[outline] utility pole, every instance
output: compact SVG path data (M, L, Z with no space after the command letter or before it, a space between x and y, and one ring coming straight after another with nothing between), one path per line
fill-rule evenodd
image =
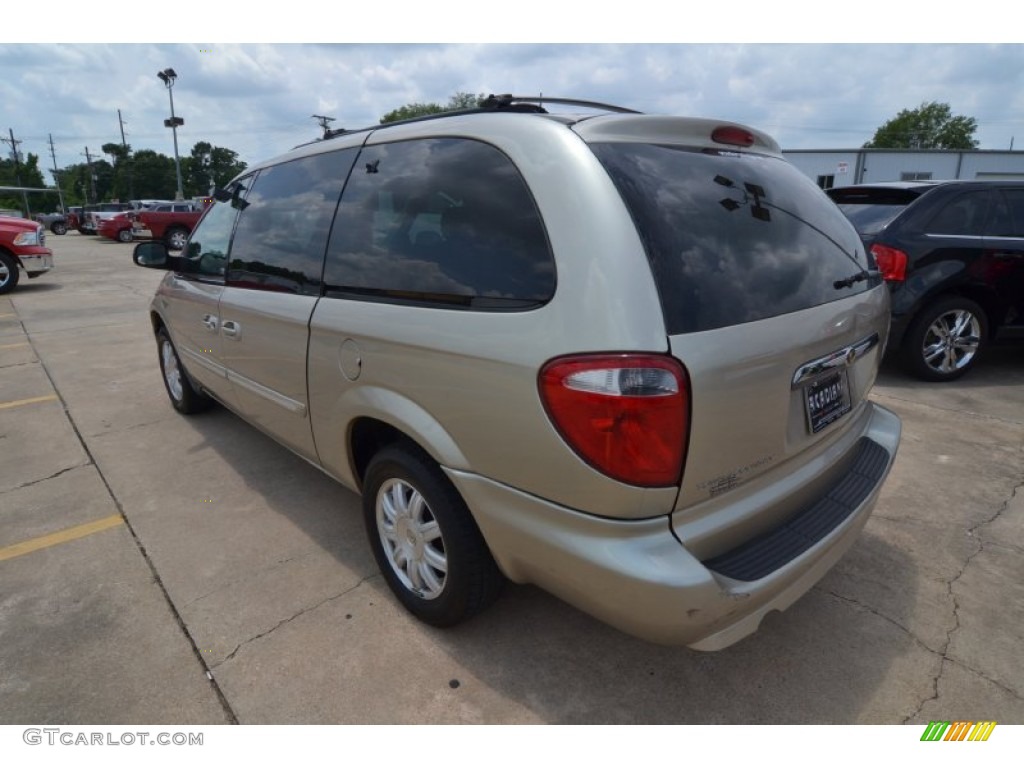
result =
M95 178L92 167L92 159L87 146L86 145L84 155L87 160L87 165L91 192L92 192L91 196L92 202L96 202Z
M324 139L328 138L329 128L329 124L337 119L337 118L320 115L312 115L311 117L317 120L318 124L323 130L323 137Z
M124 158L127 165L129 188L129 199L134 199L133 174L133 163L130 157L128 147L125 139L124 122L119 108L118 111L118 116L122 141L122 146L124 150Z
M0 141L10 144L12 151L12 158L14 162L16 185L21 187L19 156L17 145L23 142L20 140L16 140L13 133L13 129L9 129L10 139L0 139ZM26 192L22 189L22 193L25 215L28 219L31 215L29 206Z
M59 197L61 213L66 214L66 209L63 197L61 185L58 171L52 134L48 134L49 144L53 166L53 174Z

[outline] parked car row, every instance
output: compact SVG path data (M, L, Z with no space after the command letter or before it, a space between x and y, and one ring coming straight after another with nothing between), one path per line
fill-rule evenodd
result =
M173 250L180 250L211 198L197 198L189 201L137 200L127 203L113 202L69 208L67 213L38 214L35 218L55 234L62 235L72 228L84 235L93 235L122 242L130 242L135 239L161 239Z

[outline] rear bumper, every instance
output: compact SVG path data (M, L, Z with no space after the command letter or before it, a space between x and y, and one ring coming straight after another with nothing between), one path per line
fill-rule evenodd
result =
M867 446L873 462L853 495L840 477L821 490L813 504L803 504L790 522L837 494L848 502L841 515L833 512L826 525L817 518L798 530L805 540L794 556L774 560L768 573L738 570L720 557L701 560L679 542L686 526L672 525L671 516L644 520L615 520L596 517L562 507L475 475L446 470L468 503L500 567L513 582L533 583L615 627L649 641L711 651L727 647L755 631L766 614L786 609L808 590L850 549L871 513L896 454L900 433L900 419L881 407L869 402L854 434L849 435L849 452ZM792 486L792 477L780 481L778 491ZM849 456L845 466L852 471L855 457ZM716 571L716 566L734 576Z

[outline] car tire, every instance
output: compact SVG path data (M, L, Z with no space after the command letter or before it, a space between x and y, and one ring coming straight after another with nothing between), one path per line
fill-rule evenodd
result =
M56 235L65 235L68 230L67 224L64 222L53 222L50 227L52 233Z
M187 241L189 235L188 231L181 227L173 227L165 233L165 242L169 250L179 251L183 250Z
M500 594L504 579L462 497L436 463L416 447L402 444L385 447L373 457L365 473L363 492L364 522L375 558L389 587L406 609L425 623L439 627L451 626L466 620L489 606Z
M0 294L5 294L14 290L18 283L20 278L19 266L15 258L8 254L0 252Z
M118 231L117 236L118 241L122 243L128 243L132 242L133 238L133 231L130 229L122 229Z
M183 414L190 415L207 410L212 404L212 400L194 387L181 362L166 330L162 327L157 333L157 343L162 379L174 409Z
M988 330L988 319L982 307L972 300L958 296L947 296L930 304L916 316L909 326L901 346L904 364L909 372L920 379L938 382L955 380L972 368L986 345Z

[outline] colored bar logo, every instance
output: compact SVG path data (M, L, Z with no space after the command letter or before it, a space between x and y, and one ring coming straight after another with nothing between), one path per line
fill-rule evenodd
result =
M992 732L997 724L995 721L930 721L921 737L920 741L987 741Z

